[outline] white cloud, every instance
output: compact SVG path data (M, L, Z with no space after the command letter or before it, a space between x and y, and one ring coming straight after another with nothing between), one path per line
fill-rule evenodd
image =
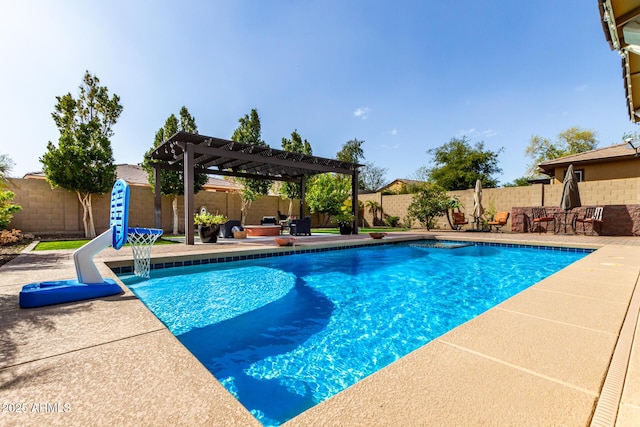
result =
M397 135L398 132L397 129L393 128L395 129L391 129L393 130L389 131L389 134L394 136Z
M476 129L474 128L470 128L470 129L458 131L458 137L460 137L467 136L472 137L476 135Z
M458 131L458 137L460 138L466 136L470 138L481 138L492 137L498 134L496 130L490 129L479 131L475 128L470 128L470 129Z
M363 120L367 119L368 118L368 114L370 110L368 107L360 107L353 112L354 116L359 117Z

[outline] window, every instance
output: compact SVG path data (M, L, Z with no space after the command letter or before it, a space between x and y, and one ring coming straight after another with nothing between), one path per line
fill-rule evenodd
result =
M574 169L574 173L576 177L578 182L583 182L584 180L584 169ZM566 169L563 178L563 180L565 175L566 177L566 171L567 173Z

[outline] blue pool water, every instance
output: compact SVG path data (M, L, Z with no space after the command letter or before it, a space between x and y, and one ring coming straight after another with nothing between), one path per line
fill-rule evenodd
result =
M422 244L409 243L233 262L204 266L154 270L150 281L123 275L123 281L242 404L265 425L278 425L333 395L584 256L580 253L520 248L474 246L452 249L433 248Z

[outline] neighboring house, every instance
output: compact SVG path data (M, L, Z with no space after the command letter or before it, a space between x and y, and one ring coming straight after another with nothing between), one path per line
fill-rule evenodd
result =
M116 175L118 179L123 179L131 186L150 186L146 172L138 165L122 164L116 166ZM208 191L223 192L238 193L242 188L240 185L231 180L227 181L227 180L216 177L209 176L206 184L204 185L203 190ZM34 172L24 175L23 179L45 179L45 176L43 172Z
M572 163L579 182L619 179L640 177L640 157L636 157L636 153L627 143L624 143L567 156L543 162L538 165L538 171L551 177L551 184L562 183L568 166Z
M408 193L411 188L417 185L424 184L426 182L416 180L404 179L396 179L376 191L385 194L399 194Z

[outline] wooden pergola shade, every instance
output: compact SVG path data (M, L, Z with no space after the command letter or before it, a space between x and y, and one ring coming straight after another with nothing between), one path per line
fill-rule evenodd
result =
M194 245L194 177L196 172L201 173L242 177L246 178L296 182L301 184L300 216L304 216L305 198L305 187L307 178L314 175L328 172L348 175L352 176L352 195L355 219L354 233L357 233L358 211L358 168L363 165L330 159L237 142L218 138L184 132L177 132L147 156L153 161L155 173L154 198L155 215L154 220L155 228L162 228L161 207L160 175L162 170L178 170L184 173L184 200L186 244Z

